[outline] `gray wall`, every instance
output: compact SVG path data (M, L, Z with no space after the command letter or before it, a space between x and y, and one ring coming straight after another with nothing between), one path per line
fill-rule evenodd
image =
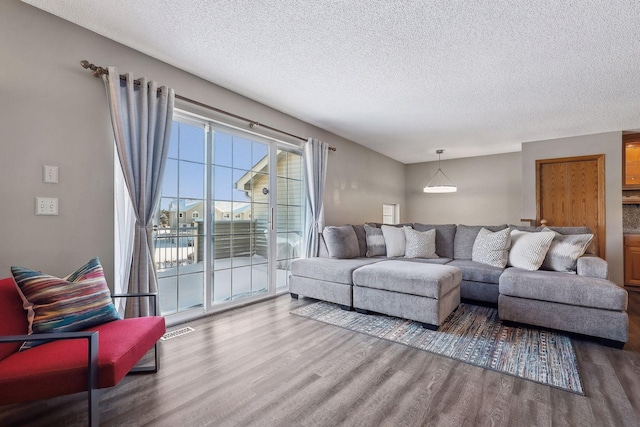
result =
M429 194L423 192L424 187L438 169L438 161L431 162L406 165L406 222L438 223L451 223L472 225L519 224L521 199L521 153L516 153L503 154L441 161L441 168L458 188L457 193Z
M79 60L86 59L96 64L117 66L121 72L130 71L173 87L177 93L301 136L311 136L328 142L339 150L330 154L325 205L327 225L368 220L374 208L381 212L382 203L404 203L404 165L363 147L193 76L16 0L0 1L0 114L0 192L3 202L3 212L0 224L0 278L9 275L11 265L25 266L56 275L66 275L95 255L100 257L111 284L113 276L113 150L112 133L103 84L79 66ZM58 197L60 215L56 217L35 217L35 196ZM45 164L60 166L59 185L43 184L41 168Z
M541 159L557 158L599 154L605 154L605 175L606 183L605 187L606 207L606 258L609 263L610 279L621 286L623 282L622 197L622 131L608 133L532 142L522 144L522 218L536 218L536 198L535 161Z

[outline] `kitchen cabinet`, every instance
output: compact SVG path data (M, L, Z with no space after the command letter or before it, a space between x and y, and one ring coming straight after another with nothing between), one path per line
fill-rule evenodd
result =
M640 234L624 234L624 281L625 285L631 285L640 286Z
M640 189L640 134L638 133L623 135L623 190L636 189Z

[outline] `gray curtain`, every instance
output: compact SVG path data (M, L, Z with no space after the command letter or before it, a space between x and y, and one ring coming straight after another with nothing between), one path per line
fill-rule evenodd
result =
M157 83L140 78L136 86L132 73L128 73L125 80L121 80L117 68L108 67L109 74L102 76L106 87L117 151L136 218L131 269L128 287L128 293L157 293L157 280L153 258L152 225L153 216L160 197L161 184L169 146L174 103L174 90L164 86L158 90ZM151 314L148 298L129 300L124 314L128 317Z
M325 185L329 145L321 141L309 138L304 149L304 158L306 170L307 196L307 210L305 232L305 245L307 258L318 256L319 248L319 233L321 233L324 226L324 219L323 200Z

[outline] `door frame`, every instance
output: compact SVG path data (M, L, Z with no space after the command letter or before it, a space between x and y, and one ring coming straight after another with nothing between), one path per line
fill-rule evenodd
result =
M542 159L536 160L535 172L536 176L536 224L540 225L541 217L541 190L540 181L541 169L544 164L565 163L597 160L598 176L598 219L597 223L598 231L598 245L596 249L598 257L605 259L606 249L606 221L605 176L605 154L596 154L598 155L577 156L560 158L546 159Z

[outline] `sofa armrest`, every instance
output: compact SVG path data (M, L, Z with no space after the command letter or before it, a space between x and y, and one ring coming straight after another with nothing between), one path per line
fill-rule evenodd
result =
M608 263L603 259L599 257L592 255L587 255L580 257L577 261L577 274L580 276L584 276L597 278L604 279L608 279Z
M135 298L146 297L150 298L153 309L153 315L156 316L157 314L157 293L128 293L126 294L112 294L111 297L112 299L119 298Z

